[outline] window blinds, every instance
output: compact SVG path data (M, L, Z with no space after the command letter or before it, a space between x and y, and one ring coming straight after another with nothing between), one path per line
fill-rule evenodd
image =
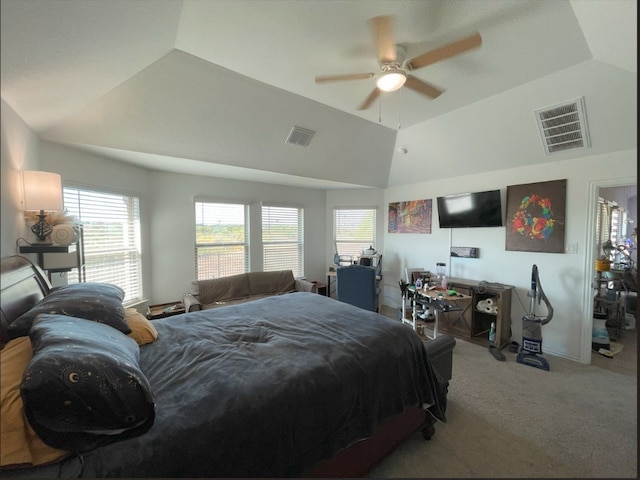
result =
M262 213L263 271L269 271L291 269L296 277L304 276L304 214L303 209L271 206L262 206Z
M83 232L86 281L111 283L120 287L125 291L124 304L129 304L142 300L141 254L139 201L137 197L114 193L89 190L65 185L63 196L64 206L68 213L75 216L83 226ZM78 283L78 271L72 270L68 275L68 282Z
M336 208L334 211L334 223L333 227L335 248L340 256L349 256L354 260L359 258L363 250L367 249L371 246L375 249L376 241L376 208Z

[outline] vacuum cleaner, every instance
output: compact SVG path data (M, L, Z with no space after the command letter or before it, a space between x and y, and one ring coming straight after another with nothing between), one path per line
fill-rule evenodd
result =
M549 371L549 365L546 359L541 356L542 352L542 325L546 325L553 318L553 308L550 303L543 290L539 278L537 266L534 264L532 268L531 283L531 290L530 294L531 298L529 314L523 317L522 338L522 345L517 356L517 362L523 364ZM543 317L535 315L536 300L539 305L541 301L545 302L548 314Z

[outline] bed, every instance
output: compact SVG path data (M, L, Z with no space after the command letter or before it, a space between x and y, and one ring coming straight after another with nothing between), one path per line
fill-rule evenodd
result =
M153 342L137 346L139 370L150 392L152 412L125 434L81 433L106 439L94 444L65 431L63 447L64 455L43 465L3 468L2 477L301 477L352 477L364 475L412 433L422 428L426 439L432 435L434 422L445 421L447 389L451 374L453 338L445 335L428 344L402 323L317 294L298 292L236 305L172 316L151 322L158 336ZM2 258L2 342L5 348L19 339L10 339L10 325L24 314L33 311L48 295L50 286L42 271L22 256ZM36 343L50 334L41 326L58 315L40 315L29 333L36 357ZM97 324L122 344L124 334L99 322L80 321L81 325ZM77 320L73 317L65 317L65 324Z

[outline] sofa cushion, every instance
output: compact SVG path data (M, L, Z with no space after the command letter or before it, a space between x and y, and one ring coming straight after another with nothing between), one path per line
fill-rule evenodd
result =
M247 278L247 273L218 278L198 281L199 298L201 303L206 304L214 303L218 301L222 302L228 300L245 298L251 295Z
M280 270L282 271L258 272L251 272L247 274L248 278L249 288L251 295L263 294L272 295L295 292L295 280L291 270Z

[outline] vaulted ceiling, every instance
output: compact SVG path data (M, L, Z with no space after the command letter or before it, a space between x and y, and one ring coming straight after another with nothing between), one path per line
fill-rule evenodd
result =
M398 132L592 59L637 75L637 3L633 0L188 0L56 0L1 0L2 98L41 138L153 169L324 188L357 186L386 187ZM379 71L369 19L379 15L394 16L394 42L404 46L408 59L478 31L483 39L480 47L411 72L416 77L445 91L433 100L405 87L395 92L383 94L366 110L356 109L375 88L375 78L316 85L315 76ZM316 131L308 148L284 143L293 125Z

